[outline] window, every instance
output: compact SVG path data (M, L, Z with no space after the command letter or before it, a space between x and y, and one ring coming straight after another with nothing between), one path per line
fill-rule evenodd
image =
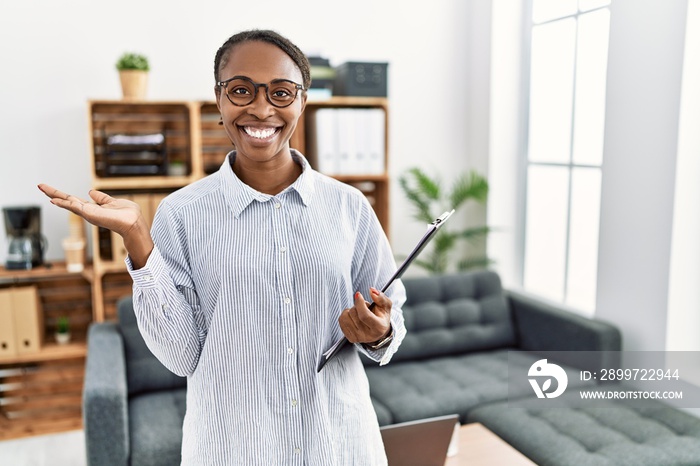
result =
M530 59L527 145L526 149L523 284L526 290L592 314L595 306L598 238L605 110L605 92L610 11L610 0L532 0L531 23L526 30L530 37Z

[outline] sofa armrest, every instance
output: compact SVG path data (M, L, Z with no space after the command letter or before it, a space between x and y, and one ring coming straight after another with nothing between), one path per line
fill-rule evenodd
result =
M589 355L594 359L584 358L587 362L582 365L580 356L562 354L558 359L584 369L606 367L618 367L622 341L621 331L615 326L600 320L581 316L565 309L516 291L509 290L505 292L513 315L520 349L527 351L586 352L600 352L595 355Z
M127 465L129 456L128 397L123 342L116 323L93 323L88 330L87 356L83 392L83 416L88 466L117 465Z

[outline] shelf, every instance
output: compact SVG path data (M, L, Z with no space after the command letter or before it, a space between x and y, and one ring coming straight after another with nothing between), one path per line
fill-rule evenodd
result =
M84 357L86 354L86 342L75 342L70 344L60 345L53 343L49 343L44 345L39 352L35 353L14 356L7 358L0 358L0 365L6 364L23 363L27 363L58 360Z
M152 189L163 188L177 189L193 182L194 178L187 176L138 176L132 177L96 178L93 182L93 188L99 190L104 191L125 189L126 190L134 190L146 188Z
M90 265L86 265L82 272L68 272L65 262L49 262L45 264L29 270L9 270L4 267L0 268L0 285L11 285L27 283L31 283L43 280L50 280L69 276L82 277L89 281L92 274L92 269Z
M127 272L126 264L121 261L117 262L107 261L101 261L99 266L95 272L99 274Z
M17 364L11 365L0 361L0 372L3 378L0 387L0 397L3 401L0 405L0 440L82 428L81 406L85 367L85 344L64 346L59 350L48 349L41 354L45 359L23 359Z
M344 96L334 96L328 99L307 100L307 107L341 107L345 106L360 107L381 107L385 108L388 106L386 97L366 97Z
M359 174L357 175L329 175L335 179L347 183L372 182L384 182L388 181L388 175L383 174L379 175L363 175Z

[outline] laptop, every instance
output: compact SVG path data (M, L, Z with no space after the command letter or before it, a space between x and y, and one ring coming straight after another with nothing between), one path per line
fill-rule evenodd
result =
M380 428L389 466L444 466L447 456L448 448L454 432L456 423L460 420L457 414L448 415L389 425L384 426Z

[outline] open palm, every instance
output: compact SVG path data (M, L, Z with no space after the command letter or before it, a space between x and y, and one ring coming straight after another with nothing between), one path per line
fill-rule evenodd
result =
M139 205L129 200L114 198L101 191L92 190L88 193L94 203L63 192L46 184L39 184L39 189L50 198L52 204L70 211L81 217L91 224L108 229L125 237L138 223L142 216Z

